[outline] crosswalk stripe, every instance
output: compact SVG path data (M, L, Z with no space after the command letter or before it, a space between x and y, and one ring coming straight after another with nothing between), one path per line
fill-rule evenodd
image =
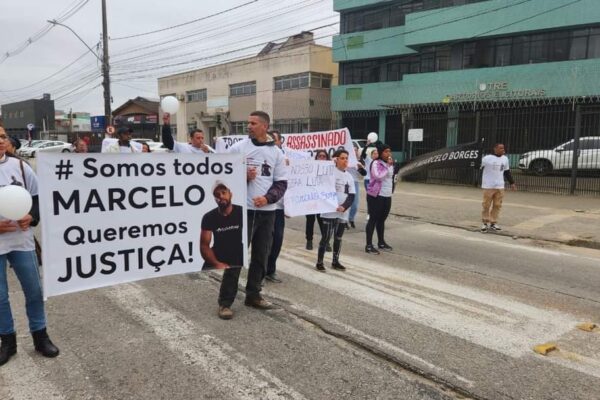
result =
M427 326L431 326L441 331L513 357L518 357L529 353L534 344L550 341L570 331L575 324L576 319L563 313L543 310L497 294L454 284L422 274L374 262L365 263L363 259L351 256L343 256L343 262L354 273L340 273L331 271L326 274L318 273L311 268L312 263L304 258L307 253L291 249L282 256L291 262L282 262L279 270L304 280ZM380 282L367 282L368 278L378 280ZM382 284L380 280L386 280L388 284ZM298 267L305 264L305 268ZM455 306L462 303L462 307Z
M203 331L201 327L189 320L183 315L172 309L164 307L151 299L151 294L137 284L128 284L115 287L109 289L110 297L123 309L151 328L155 334L184 364L199 367L214 378L214 382L228 393L230 397L245 400L262 399L273 400L286 399L303 400L304 396L261 367L250 369L245 366L251 362L222 340Z

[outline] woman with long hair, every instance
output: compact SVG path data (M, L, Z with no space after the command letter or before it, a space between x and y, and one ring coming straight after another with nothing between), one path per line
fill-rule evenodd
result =
M370 181L367 190L367 202L369 218L366 228L366 244L365 251L370 254L379 254L379 250L392 250L392 247L387 244L384 237L385 229L385 222L391 209L391 205L393 186L394 162L391 153L391 149L389 145L381 143L377 145L378 158L373 161L370 166ZM377 248L374 247L372 242L373 234L375 229L377 230L378 242Z

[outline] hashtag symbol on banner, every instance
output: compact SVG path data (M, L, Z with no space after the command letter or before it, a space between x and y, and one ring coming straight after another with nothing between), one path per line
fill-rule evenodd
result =
M65 160L61 160L60 163L55 166L56 167L56 171L55 173L59 180L62 180L63 176L65 180L68 180L69 176L73 173L72 171L73 165L70 159L65 162Z

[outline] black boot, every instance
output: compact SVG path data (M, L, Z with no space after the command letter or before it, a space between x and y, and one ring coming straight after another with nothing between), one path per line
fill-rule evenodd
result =
M0 345L0 365L2 365L9 361L10 357L16 354L17 348L16 337L16 333L11 333L13 334L0 335L1 344Z
M32 333L35 349L44 356L50 358L55 357L59 354L59 350L51 341L46 331L46 328L39 330Z

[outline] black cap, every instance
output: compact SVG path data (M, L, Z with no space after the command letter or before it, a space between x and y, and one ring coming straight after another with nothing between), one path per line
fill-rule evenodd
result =
M117 135L120 135L128 133L131 134L133 133L133 129L130 127L120 127L117 131Z

